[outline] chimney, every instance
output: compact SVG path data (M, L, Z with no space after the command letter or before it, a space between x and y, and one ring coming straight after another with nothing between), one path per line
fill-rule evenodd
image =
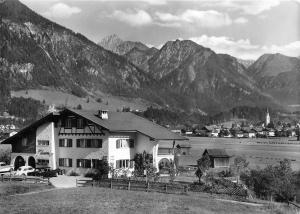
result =
M98 110L98 116L102 119L108 119L108 111L106 110Z

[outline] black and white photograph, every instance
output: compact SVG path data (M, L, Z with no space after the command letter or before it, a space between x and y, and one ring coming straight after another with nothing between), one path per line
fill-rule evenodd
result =
M0 0L0 214L173 214L300 214L300 0Z

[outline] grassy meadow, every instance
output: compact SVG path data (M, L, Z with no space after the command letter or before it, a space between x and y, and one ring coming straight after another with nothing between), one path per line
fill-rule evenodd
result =
M235 156L243 156L250 162L249 167L254 168L258 166L262 168L270 164L275 164L282 160L286 158L291 160L293 170L300 170L300 142L295 140L297 138L279 138L265 139L257 138L253 139L245 138L240 139L230 138L219 138L197 137L190 137L191 151L191 155L187 156L180 156L180 165L195 165L198 158L200 158L203 152L207 148L218 148L225 149L229 155L233 156L232 161Z
M33 90L28 90L12 91L11 94L13 97L17 97L32 98L36 100L43 102L44 100L47 105L55 104L57 106L62 106L64 105L70 108L76 107L80 104L83 109L90 110L97 110L101 108L113 111L116 111L117 109L122 110L122 107L130 107L131 109L135 109L144 110L152 104L146 101L139 98L127 98L116 96L109 95L98 92L96 96L89 96L89 99L85 98L81 98L73 95L55 90L47 89L49 90L35 90L31 89ZM97 98L101 98L102 102L97 102Z
M247 214L254 213L296 213L290 208L284 207L284 205L276 206L267 204L260 206L256 206L248 204L242 204L218 200L213 196L206 194L182 195L176 195L156 193L137 192L122 190L115 190L100 188L92 188L87 187L83 188L59 189L51 191L34 194L10 196L0 198L0 204L1 208L0 213L22 213L26 214L43 213L70 213L74 214L79 213L163 213L202 213L204 214L219 213L229 214L227 213L238 214L243 213Z

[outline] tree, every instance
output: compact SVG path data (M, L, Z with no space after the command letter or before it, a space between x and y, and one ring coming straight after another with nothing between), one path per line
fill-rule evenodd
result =
M251 170L249 174L241 174L241 178L249 188L253 190L257 196L261 198L265 198L272 197L277 201L286 202L293 200L295 193L295 182L293 173L291 168L291 164L289 160L285 159L278 164L274 166L269 166L264 169Z
M152 164L153 160L153 156L151 154L147 154L145 151L142 153L137 153L134 158L135 168L135 174L139 176L144 175L144 171L148 169L150 171L152 170L150 164Z
M76 109L81 110L82 108L81 104L78 104L76 108Z
M197 169L195 173L195 174L198 178L199 179L199 183L201 183L201 177L205 174L206 170L208 170L211 164L210 158L209 158L208 154L206 154L201 157L201 158L197 160Z
M232 167L234 171L237 176L237 183L239 183L239 178L240 174L246 170L249 164L249 162L247 162L246 158L245 158L241 156L237 156L234 160L234 162L232 166Z
M5 162L7 164L11 163L10 162L11 156L10 155L10 151L8 150L4 150L6 151L1 151L0 154L0 162Z

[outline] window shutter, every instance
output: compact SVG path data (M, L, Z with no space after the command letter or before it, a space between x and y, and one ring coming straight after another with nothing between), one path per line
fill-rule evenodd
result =
M134 161L132 159L130 162L130 168L134 168Z
M59 147L63 147L63 139L59 139Z
M68 147L72 147L72 139L68 139L67 142L68 146L67 144Z

